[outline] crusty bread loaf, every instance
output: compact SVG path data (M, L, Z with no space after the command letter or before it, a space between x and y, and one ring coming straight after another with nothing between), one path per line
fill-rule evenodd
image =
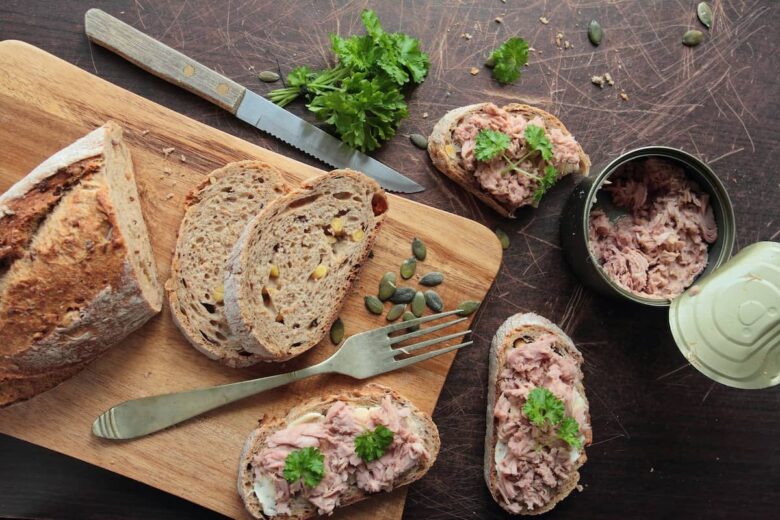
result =
M495 466L495 449L497 440L496 423L494 416L495 405L500 394L499 378L505 364L507 350L514 347L516 342L531 343L541 335L552 334L558 339L556 346L562 355L574 358L579 369L582 362L582 356L570 338L557 326L545 318L532 313L522 313L511 316L500 326L492 340L489 361L488 399L487 412L487 430L485 439L484 462L484 478L494 500L506 510L507 507L496 487L497 477ZM566 497L576 488L580 476L578 470L587 460L584 446L569 478L552 491L550 501L543 507L531 510L523 507L521 514L530 515L540 514L553 509L555 505ZM585 438L585 447L592 442L592 432L589 411L586 425L580 425L580 430ZM587 402L580 372L576 388L587 408Z
M325 413L334 402L341 401L356 406L370 407L379 405L385 396L389 395L396 404L410 407L412 412L409 418L411 429L421 437L429 457L424 464L405 474L396 484L396 488L409 484L423 477L434 463L440 448L440 440L438 431L430 416L419 410L410 402L389 388L376 384L368 384L363 389L309 400L291 409L285 417L262 422L259 428L252 432L245 443L239 464L238 477L238 491L248 511L254 518L261 519L270 518L263 514L261 505L253 489L254 479L252 464L253 457L265 447L266 439L299 417L311 412ZM298 498L293 507L294 515L276 515L271 518L282 520L304 520L317 516L317 508L303 498ZM340 507L344 507L372 496L353 484L350 487L349 493L342 499Z
M165 285L174 322L195 348L211 358L231 367L245 367L261 361L262 357L246 351L231 333L223 312L223 302L225 267L229 254L247 223L269 203L289 191L280 171L272 166L258 161L243 161L230 164L211 173L188 196L185 202L185 213L180 225L176 247L171 266L171 277Z
M141 211L130 154L122 139L122 129L110 121L51 157L0 196L0 339L0 405L8 405L51 388L76 372L106 349L139 327L160 310L162 297L147 231Z
M225 314L232 331L245 350L255 353L270 361L287 360L313 347L327 334L332 323L337 317L344 299L371 249L387 210L387 198L377 183L364 175L350 170L337 170L307 181L297 190L272 202L249 223L236 243L229 259L224 292ZM334 218L339 220L334 230Z
M516 209L494 198L491 194L484 190L472 172L464 169L459 147L453 140L453 131L467 115L481 110L489 103L481 103L460 107L452 110L443 116L434 127L428 140L428 151L434 165L437 169L503 216L513 217ZM537 116L543 119L547 128L558 128L566 135L571 135L561 121L550 113L538 108L523 104L510 104L502 107L506 111L520 113L529 120ZM591 162L580 146L579 154L580 160L577 170L573 169L561 172L561 177L576 172L585 176L589 174Z

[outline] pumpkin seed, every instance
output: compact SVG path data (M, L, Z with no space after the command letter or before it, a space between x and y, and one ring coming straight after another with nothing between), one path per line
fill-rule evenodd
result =
M392 296L390 297L390 301L397 304L400 303L407 303L411 302L416 292L414 289L407 287L398 287Z
M369 295L364 297L364 303L366 308L373 314L377 315L381 315L384 309L383 303L375 296Z
M500 228L495 228L495 234L499 240L501 244L502 249L505 250L509 248L510 244L510 240L508 235Z
M697 6L697 16L701 23L709 29L712 27L713 18L713 14L711 8L707 2L700 2Z
M422 240L418 238L414 238L412 242L412 251L414 256L417 260L424 261L427 255L427 248Z
M400 273L403 279L408 279L412 277L415 273L416 269L416 262L417 262L415 257L410 257L405 260L401 265L400 269Z
M419 149L426 150L428 146L428 139L424 136L420 134L411 134L410 137L411 142Z
M463 316L467 316L473 313L480 306L480 302L472 300L467 300L458 305L457 309L460 311L457 315Z
M441 312L444 306L441 298L435 291L431 290L427 290L424 295L426 304L429 308L435 312Z
M380 283L379 288L378 296L381 301L385 301L389 299L396 291L396 287L394 282L389 280L384 280Z
M443 282L443 274L439 272L430 272L425 275L420 279L419 284L426 286L437 286Z
M339 317L332 325L330 331L330 339L333 344L336 345L340 344L344 336L344 326L343 322Z
M393 282L394 283L396 282L397 278L396 274L393 272L386 272L381 279L380 282L381 283L388 280Z
M703 32L696 30L688 30L683 36L682 43L687 46L691 47L699 45L703 40Z
M386 321L394 321L400 317L404 312L406 308L406 304L396 304L389 310L386 316Z
M425 296L421 291L417 291L414 296L411 303L411 309L413 314L417 317L421 317L425 307L426 302Z
M416 318L414 314L409 311L405 311L402 317L402 321L408 321L412 320ZM419 330L420 326L419 324L406 328L410 331L415 331Z
M588 37L591 42L594 46L598 46L601 42L603 38L603 30L598 21L593 19L589 24L588 29Z
M263 82L270 83L278 81L280 78L279 74L272 71L263 71L258 74L258 79Z

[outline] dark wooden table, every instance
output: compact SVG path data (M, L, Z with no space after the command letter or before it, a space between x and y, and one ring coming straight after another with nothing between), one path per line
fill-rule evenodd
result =
M482 480L488 343L497 326L511 313L535 311L561 324L582 350L595 439L580 481L585 489L559 504L549 518L779 518L780 497L780 390L742 391L715 384L687 364L674 345L664 311L652 312L597 296L577 283L564 261L558 239L558 216L575 180L569 178L548 195L539 209L521 211L516 221L504 221L434 171L426 155L400 134L376 155L428 188L412 199L507 230L512 240L500 274L475 327L476 344L458 355L435 413L444 446L434 469L411 489L404 518L501 518L501 510L493 504ZM737 217L737 249L759 240L775 240L780 236L779 107L777 30L780 14L776 2L714 0L715 25L697 49L684 48L679 41L687 28L700 28L695 16L695 1L446 1L371 2L386 28L420 36L433 64L427 81L412 94L409 116L399 133L428 133L437 119L451 108L479 101L531 101L558 115L583 144L596 168L622 152L641 145L660 144L683 148L709 162L729 189ZM0 39L22 39L127 89L208 124L303 161L308 157L235 121L229 114L137 69L111 53L88 44L83 32L83 12L96 5L249 87L265 93L270 87L257 81L256 72L269 69L286 73L295 65L322 66L329 55L328 32L350 34L360 30L359 14L366 2L289 1L119 0L110 2L5 0L0 6ZM61 455L5 437L0 439L0 516L76 518L209 518L216 516L185 501ZM481 64L488 50L515 33L525 37L536 50L517 85L498 87ZM585 25L596 17L605 29L605 42L596 50L586 40ZM607 72L615 78L615 87L597 88L589 77ZM574 46L564 51L554 45L558 31Z

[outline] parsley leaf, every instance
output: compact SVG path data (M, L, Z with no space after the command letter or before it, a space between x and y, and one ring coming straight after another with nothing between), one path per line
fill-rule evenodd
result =
M507 150L511 141L510 136L500 131L488 130L481 130L476 137L475 151L475 157L480 161L488 161L497 157Z
M571 446L578 449L582 447L582 442L580 438L579 426L576 420L571 417L565 417L558 428L557 436Z
M362 460L370 462L379 458L383 455L392 442L394 435L392 431L382 425L377 425L373 431L367 430L355 438L355 451Z
M534 202L539 202L545 193L558 181L559 173L553 165L547 165L545 168L545 173L540 182L540 184L534 194Z
M502 44L498 49L494 50L488 61L493 64L492 77L502 84L508 84L513 82L519 78L520 74L520 68L527 63L529 47L527 43L524 39L517 37L512 37Z
M294 450L287 455L283 472L286 481L292 483L302 479L305 485L313 488L321 481L324 475L324 457L320 451L314 447L308 447L300 449Z
M395 133L400 120L408 115L407 106L399 89L387 79L375 77L371 80L365 73L356 73L342 81L342 88L326 92L315 97L307 107L320 119L334 126L343 141L351 147L366 152L378 148L381 142L390 139Z
M565 412L563 402L559 399L551 392L545 388L537 387L530 392L522 409L525 416L536 426L541 428L548 424L553 427L559 424L563 420Z
M529 150L534 150L539 151L543 159L548 162L551 161L553 154L552 149L552 145L545 134L544 128L534 125L528 124L525 129L524 134Z
M293 87L299 88L304 87L308 84L309 80L313 73L307 66L301 66L294 69L288 74L287 78L287 82L288 86Z

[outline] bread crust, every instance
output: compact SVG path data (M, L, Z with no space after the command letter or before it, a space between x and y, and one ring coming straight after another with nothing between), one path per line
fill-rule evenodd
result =
M231 163L214 171L207 176L190 192L185 200L185 212L182 218L178 232L176 249L171 262L171 275L165 286L173 321L195 349L212 359L230 367L237 368L247 367L265 360L264 356L242 350L237 350L207 342L195 328L188 317L180 309L180 304L177 292L179 288L177 281L182 274L181 263L178 253L186 241L190 239L187 233L187 228L189 224L190 211L201 201L205 190L218 181L241 171L254 169L266 172L269 180L268 189L279 187L283 190L281 195L287 194L291 190L284 180L280 171L274 167L262 161L247 160ZM213 251L208 254L219 254ZM230 251L225 252L226 258Z
M402 487L422 478L433 465L440 449L440 440L437 428L430 416L419 410L408 400L389 388L375 383L370 383L360 389L308 400L291 409L285 417L271 419L262 423L260 427L251 432L244 445L240 459L238 473L238 491L249 513L256 519L293 520L305 520L318 516L316 508L312 504L302 514L267 516L262 513L262 508L253 490L254 477L251 468L252 457L264 447L264 442L270 435L283 428L290 422L309 412L324 412L337 401L358 405L374 406L380 404L383 398L388 394L394 402L411 408L412 413L410 417L419 423L420 434L429 456L422 466L404 476L394 488ZM353 486L338 508L342 508L373 496Z
M225 314L230 328L246 350L257 354L267 361L278 362L288 360L312 348L327 335L332 324L338 317L347 295L372 249L386 217L387 203L385 193L377 183L363 174L352 170L342 169L333 171L302 182L300 190L295 190L271 203L249 223L235 245L227 263L228 267L225 278ZM262 343L253 331L251 318L252 312L248 309L241 295L241 287L250 282L245 275L244 266L250 253L251 240L256 228L266 220L284 211L290 204L307 197L307 192L314 192L320 183L334 176L342 176L371 185L375 196L382 198L381 214L375 214L375 225L371 231L366 234L360 254L352 265L347 278L334 296L333 303L319 321L317 328L317 340L291 349L285 352L274 346Z
M460 185L477 198L503 216L513 218L517 209L499 201L481 187L473 172L469 172L464 169L458 147L453 143L452 135L459 122L468 114L477 112L485 107L490 103L479 103L456 108L446 114L437 122L432 131L428 143L428 151L435 168ZM528 119L539 116L544 120L547 127L560 129L565 135L572 135L558 118L543 110L526 104L514 103L502 107L506 111L520 113ZM591 163L589 158L580 145L579 154L579 173L585 176L589 174ZM562 177L571 172L563 172Z
M515 340L525 336L534 338L541 334L553 334L559 339L556 345L562 348L567 355L575 359L579 368L582 362L582 356L570 338L556 325L547 319L533 313L519 313L508 318L499 328L495 334L491 344L489 363L488 395L484 457L484 479L493 498L502 508L511 513L498 491L494 452L497 440L494 412L496 402L500 394L498 379L505 363L506 349L514 344ZM529 510L523 506L522 515L536 515L544 513L554 508L556 504L565 498L577 487L580 476L578 470L588 459L584 448L592 442L592 432L589 410L587 414L587 428L580 428L586 438L579 458L575 463L570 476L565 482L561 483L549 502L541 508ZM588 404L581 377L576 387L587 406Z
M144 290L139 274L130 259L131 249L141 245L123 234L118 212L112 201L105 156L110 152L116 156L123 168L121 174L111 169L112 175L123 175L128 196L138 205L138 196L129 155L124 147L121 128L116 123L109 122L49 158L0 197L0 229L3 236L14 237L1 252L8 268L0 276L0 335L5 339L0 351L0 406L11 405L53 387L74 374L108 348L138 328L161 309L162 293L154 272L150 273L153 287ZM49 228L47 236L40 236L39 230L53 213L64 216ZM51 190L55 196L42 203L39 195L42 189ZM25 254L35 244L35 258Z

